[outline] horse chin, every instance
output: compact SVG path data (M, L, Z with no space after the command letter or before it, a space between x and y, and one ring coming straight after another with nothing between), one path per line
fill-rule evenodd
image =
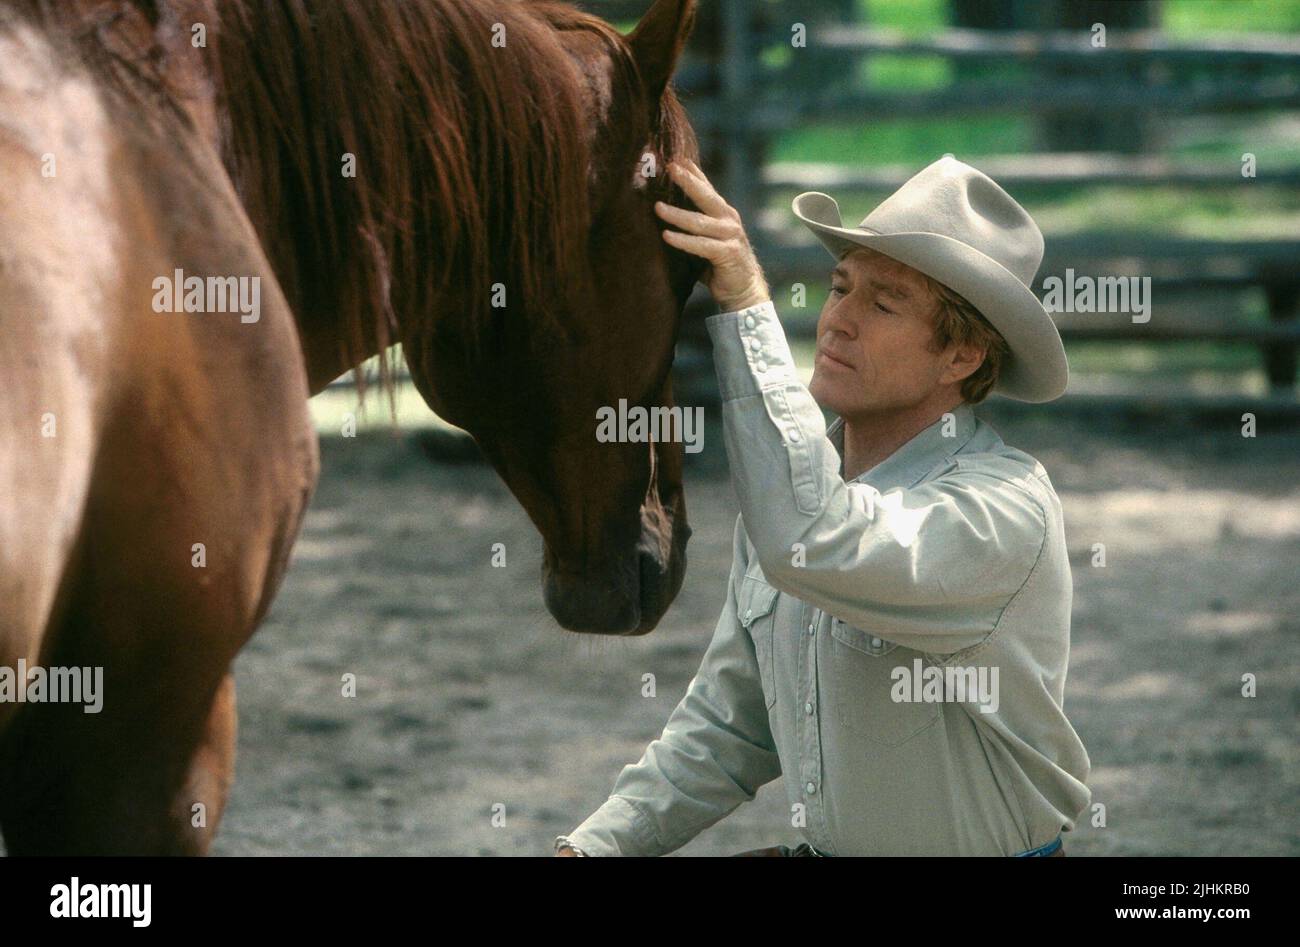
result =
M616 565L610 569L582 573L565 571L553 567L554 558L548 550L544 560L543 575L544 600L549 612L564 629L580 633L619 636L637 636L647 634L655 628L677 595L684 579L686 562L685 547L691 530L678 518L666 543L644 537L627 555L606 560Z

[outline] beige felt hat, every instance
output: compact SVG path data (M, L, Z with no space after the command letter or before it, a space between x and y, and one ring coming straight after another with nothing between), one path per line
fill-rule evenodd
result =
M1010 350L994 390L1016 400L1035 403L1051 401L1065 392L1069 365L1054 321L1029 288L1043 259L1043 235L1028 213L987 175L947 155L916 174L867 216L857 228L843 226L837 201L818 191L801 194L792 202L795 215L813 231L836 260L852 247L868 247L926 274L969 300L1004 337Z

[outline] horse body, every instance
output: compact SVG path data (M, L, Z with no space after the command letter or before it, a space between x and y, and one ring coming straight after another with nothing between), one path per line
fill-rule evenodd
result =
M0 266L0 365L15 396L4 401L0 541L0 662L13 668L18 657L45 667L103 667L104 711L86 714L81 704L0 705L0 822L10 851L202 851L220 815L233 743L233 691L228 666L267 608L315 480L317 458L294 322L216 155L198 139L174 136L177 125L141 126L85 77L67 71L54 48L28 25L12 23L0 35L1 149L8 172L0 203L5 258ZM234 313L172 314L151 311L152 279L176 266L195 273L258 273L265 287L259 331L251 334ZM45 153L55 155L54 176L41 175ZM202 544L204 566L195 567L195 544Z
M403 246L410 220L380 226L391 206L356 215L351 239L305 252L297 228L346 214L280 168L273 184L250 182L224 134L234 79L187 47L189 18L213 14L207 3L124 4L119 19L97 22L110 63L100 70L71 59L69 34L55 38L42 0L22 0L20 15L0 10L0 353L7 390L0 415L0 666L103 667L103 711L89 715L80 704L0 704L0 829L10 852L197 853L207 850L221 814L234 765L235 709L231 662L270 606L315 482L319 462L305 397L340 372L399 338L426 400L471 431L540 527L556 567L546 590L553 610L611 630L649 630L677 590L686 534L678 481L680 450L620 446L623 458L591 457L592 404L615 398L664 399L675 321L694 274L665 262L662 245L633 240L617 221L636 213L641 236L658 237L625 185L587 192L604 210L584 210L582 242L640 255L651 314L674 324L651 333L614 322L562 325L555 311L592 312L602 294L540 251L538 268L566 274L565 284L528 285L529 267L506 266L505 282L536 306L513 317L548 327L503 338L501 322L482 318L483 287L450 277L522 248L488 221L478 253L466 255L453 230L434 231L441 246ZM256 278L261 282L261 310L252 326L232 312L159 313L152 306L155 278L177 271ZM170 34L172 51L160 80L173 93L153 99L130 78L125 95L104 77L148 59L117 61L123 50L139 53ZM611 612L608 593L581 590L615 542L621 567L664 576L649 600L633 580ZM595 504L563 500L594 464L617 490ZM663 4L669 40L683 33L691 4ZM565 50L579 72L595 63L576 34ZM629 353L607 376L587 362L610 352ZM445 215L451 189L411 212ZM328 272L333 253L362 261L339 264L351 287ZM70 21L85 26L103 4L87 3ZM419 252L444 282L411 271ZM528 177L536 164L491 166ZM470 181L460 194L483 198L483 182ZM612 174L593 163L577 172L586 178ZM560 148L558 161L596 153ZM256 27L263 11L249 4L247 24ZM542 356L544 363L526 371L517 360ZM627 122L606 103L605 120ZM383 284L380 300L361 290Z

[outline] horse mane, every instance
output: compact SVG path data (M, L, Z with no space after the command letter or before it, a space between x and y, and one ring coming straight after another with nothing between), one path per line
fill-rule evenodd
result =
M507 312L522 313L564 332L564 313L552 311L556 288L585 285L590 163L581 77L558 39L562 31L588 31L600 39L614 63L614 81L639 94L641 79L622 35L604 21L557 0L408 0L388 2L275 0L6 0L45 30L58 32L112 93L128 99L139 122L152 122L151 111L193 127L182 100L197 93L170 80L166 63L190 56L190 24L206 23L211 88L196 91L217 100L222 157L290 306L302 324L333 326L343 363L358 368L368 356L400 340L400 326L447 320L477 360L483 344L506 336ZM670 88L649 128L649 147L664 161L695 141L685 114ZM493 283L506 285L509 310L492 308ZM490 44L495 23L505 27L506 49ZM355 177L344 176L344 155L355 156ZM390 364L382 357L379 370L386 388L391 381ZM436 312L455 289L456 311ZM672 188L665 175L653 187Z
M585 285L590 155L581 78L556 31L587 30L602 39L623 82L641 86L622 35L603 21L562 3L489 0L426 0L385 3L233 0L222 8L218 42L228 167L290 303L303 321L332 312L344 361L356 368L364 357L399 340L399 325L451 324L467 358L477 363L491 340L526 346L526 333L505 330L520 312L563 333L564 313L552 311L557 288ZM685 116L669 115L658 140L675 148ZM506 287L508 309L491 306L494 283ZM356 178L340 173L344 154L356 155ZM507 48L492 47L494 23L504 27ZM387 361L381 359L381 378L389 380Z

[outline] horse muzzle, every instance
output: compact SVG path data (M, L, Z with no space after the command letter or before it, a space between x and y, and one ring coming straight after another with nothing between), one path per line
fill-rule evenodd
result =
M567 570L554 562L548 549L543 568L544 602L552 615L564 629L580 633L631 636L644 635L655 628L680 590L686 567L685 548L691 532L683 517L674 517L666 534L662 530L662 520L648 528L643 512L643 531L635 547L626 554L606 559L585 570Z

